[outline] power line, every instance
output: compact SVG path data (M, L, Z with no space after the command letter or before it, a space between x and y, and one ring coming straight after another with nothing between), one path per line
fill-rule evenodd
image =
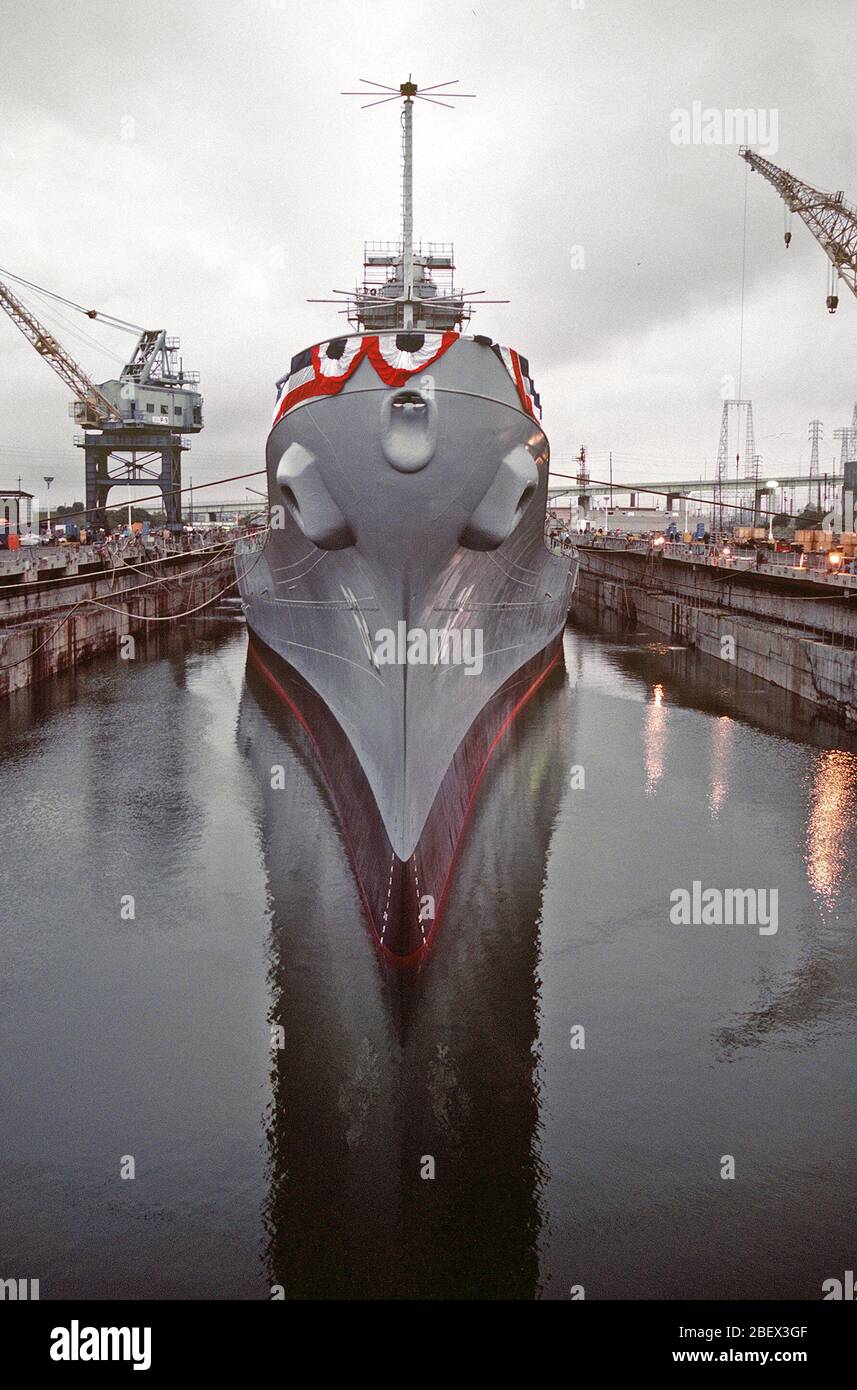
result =
M650 487L636 483L620 483L615 480L611 483L615 492L641 492L662 497L677 496L671 491ZM682 493L681 501L695 502L708 509L721 504L723 508L741 512L745 508L739 503L729 503L724 501L720 504L712 497L704 498ZM607 489L611 486L609 480L603 480L590 477L588 481L590 486L594 485ZM562 473L552 473L550 476L568 479L578 484L578 476ZM777 513L791 518L799 513ZM569 493L575 489L569 488Z
M30 660L48 645L53 639L71 620L79 609L86 605L98 607L144 622L164 622L177 621L208 608L237 585L239 581L237 574L235 579L223 589L201 604L172 615L146 615L138 613L129 613L127 607L119 608L94 598L86 598L78 601L67 613L41 644L19 660L0 667L0 673L14 669ZM142 589L165 581L158 579L145 584L136 586L127 596L130 601ZM181 581L194 577L212 562L208 561L196 570L175 577ZM242 578L251 572L262 558L265 548L263 543L253 564L242 574ZM260 534L268 535L271 527L266 527Z
M68 584L75 581L81 583L97 580L102 574L66 575L50 576L34 581L40 589L52 584ZM162 564L177 557L173 555L159 556L150 560L141 560L135 565L131 565L128 561L123 562L123 567L133 569L139 573L146 567ZM225 542L220 545L212 547L203 547L191 553L199 555L212 553L216 554L229 548L230 542ZM154 582L163 582L158 579Z
M266 475L267 469L258 469L254 471L222 478L206 483L197 483L179 488L169 488L170 495L175 497L188 492L195 492L208 488L220 486L221 484ZM161 492L134 499L131 503L132 508L144 502L155 500L163 502L165 495ZM80 510L62 513L62 521L81 516L85 517L89 514L85 507ZM128 504L125 502L118 504L117 509L124 509ZM117 487L123 485L121 480L116 483Z

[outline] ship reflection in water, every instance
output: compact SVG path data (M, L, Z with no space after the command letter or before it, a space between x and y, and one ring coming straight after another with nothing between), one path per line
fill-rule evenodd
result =
M171 631L131 663L93 662L0 707L0 799L8 808L0 881L2 1113L0 1247L10 1269L41 1280L41 1298L232 1298L385 1297L565 1299L580 1284L587 1298L820 1298L822 1282L853 1268L857 1143L853 1061L857 1018L857 740L785 694L646 635L590 631L577 616L565 635L565 656L503 736L478 792L443 919L420 969L389 967L364 921L340 824L299 726L249 668L243 625ZM778 890L778 932L764 937L752 926L673 926L668 915L672 890L704 887ZM119 1180L119 1159L136 1155L136 1181ZM735 1180L720 1179L722 1155L735 1157ZM137 900L134 921L118 917L127 893Z
M539 1153L538 1002L539 915L546 857L560 799L569 785L573 701L562 667L550 673L538 695L520 712L482 781L478 810L466 833L445 918L423 971L392 968L380 958L361 917L343 843L339 866L330 864L330 841L339 838L336 819L302 731L250 665L237 728L239 741L265 794L259 827L272 909L270 960L273 1027L278 1029L268 1124L270 1191L267 1214L271 1282L291 1297L468 1297L529 1299L537 1294L542 1177ZM287 792L270 788L272 761L284 767Z

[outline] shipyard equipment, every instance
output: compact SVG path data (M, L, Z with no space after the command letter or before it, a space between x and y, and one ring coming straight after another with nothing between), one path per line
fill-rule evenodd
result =
M739 154L755 172L759 172L778 192L786 207L785 245L788 249L791 241L791 219L795 211L824 250L830 262L830 281L826 303L829 312L834 313L838 306L837 281L842 279L857 297L857 210L845 201L843 190L828 194L817 189L745 147L741 147Z
M841 279L857 298L857 209L845 201L844 192L827 193L819 190L745 147L741 147L739 154L753 170L760 173L778 192L786 208L785 246L791 245L791 218L795 212L807 226L831 262L826 306L832 315L839 305L838 283ZM857 429L852 428L856 418L851 428L835 431L833 437L842 440L842 470L845 476L842 496L843 524L847 530L853 526L857 496Z
M113 486L161 488L167 524L174 529L181 525L181 454L191 446L184 435L199 432L203 426L199 373L186 371L179 356L179 340L160 329L146 330L104 313L86 308L5 271L2 275L90 318L135 335L135 347L117 377L97 385L53 335L34 315L4 280L0 278L0 306L74 394L69 412L84 431L74 442L84 450L86 511L91 526L103 523L108 494Z

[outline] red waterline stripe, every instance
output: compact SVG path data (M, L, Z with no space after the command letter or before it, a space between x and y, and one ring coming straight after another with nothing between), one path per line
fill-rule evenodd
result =
M562 652L562 640L548 665L533 682L509 713L494 736L472 786L462 822L455 844L432 928L422 946L408 956L396 956L396 960L403 964L411 963L421 958L430 945L440 924L462 840L468 823L478 790L489 763L501 739L511 724L554 667Z
M423 959L434 938L441 921L460 847L472 810L478 790L490 760L505 732L557 663L563 648L560 639L556 652L546 668L539 674L507 715L493 739L472 785L461 826L454 847L438 906L435 921L425 940L414 952L404 955L393 952L383 944L375 924L375 919L357 865L351 841L342 823L341 814L337 814L354 872L372 930L373 940L384 957L398 966L411 966ZM251 655L264 676L294 714L307 734L323 769L334 803L338 805L319 745L309 725L282 685L265 664L251 642L250 647Z
M375 920L359 870L355 854L351 840L338 809L338 802L320 746L311 727L287 692L284 687L265 663L251 641L249 648L251 658L271 687L288 707L308 736L322 770L332 798L337 809L337 817L366 913L372 928L373 939L380 945Z

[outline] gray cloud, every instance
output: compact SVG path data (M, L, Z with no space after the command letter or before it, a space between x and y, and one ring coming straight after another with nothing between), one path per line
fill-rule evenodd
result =
M626 477L711 468L717 441L721 381L738 370L738 322L745 171L733 147L677 146L670 141L670 112L693 105L776 110L780 145L774 159L809 180L857 199L852 54L856 14L849 0L662 1L572 0L377 3L150 3L136 10L90 0L70 6L39 0L4 15L4 82L0 102L0 264L72 298L181 335L186 364L202 371L207 424L187 460L196 483L260 462L276 380L294 351L342 324L331 309L304 301L356 282L364 238L396 237L399 205L398 124L393 105L365 111L338 93L362 76L393 83L412 72L422 83L456 77L479 97L454 113L423 105L416 113L416 228L425 239L455 240L461 284L512 302L480 311L472 326L528 353L541 391L558 471L584 440L597 463L612 448ZM743 392L753 397L765 470L807 459L806 424L816 414L826 421L825 456L833 457L832 429L848 420L856 390L853 299L845 290L835 319L824 313L826 260L800 225L787 254L782 245L783 209L771 188L749 175ZM21 473L34 486L49 462L59 499L82 494L82 466L71 440L65 389L4 317L0 322L0 482ZM68 333L67 344L98 380L112 374L115 363ZM131 341L82 324L117 354ZM583 247L585 268L573 269L574 247Z

